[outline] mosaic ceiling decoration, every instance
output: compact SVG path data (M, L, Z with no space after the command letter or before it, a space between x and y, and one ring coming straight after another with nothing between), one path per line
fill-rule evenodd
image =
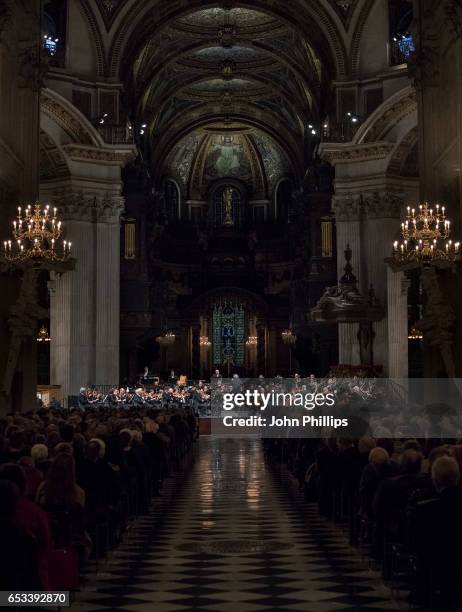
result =
M141 122L148 124L152 150L151 160L154 171L163 166L166 157L184 182L189 166L187 153L181 172L170 151L182 134L197 132L213 124L228 128L232 125L242 132L249 129L268 134L269 141L261 139L259 143L268 183L273 185L274 177L282 172L284 154L268 145L272 138L280 141L280 145L298 160L299 168L303 165L304 125L320 122L316 103L324 88L330 91L327 71L320 69L321 59L308 39L289 23L268 12L239 7L226 8L222 5L175 16L160 29L153 32L138 52L131 75L132 81L133 106L137 109ZM244 138L242 146L258 147Z
M202 197L208 190L210 184L219 179L228 178L236 179L253 188L260 186L261 191L257 191L256 197L270 197L276 185L280 179L293 173L293 169L287 157L280 146L269 136L258 130L249 130L245 132L228 132L210 133L198 130L180 140L168 157L164 169L164 175L177 179L190 197Z
M227 91L241 95L254 92L259 89L252 81L239 78L235 78L229 81L221 79L211 79L197 83L191 86L190 89L200 92L221 93Z
M273 21L270 15L254 10L243 8L234 8L227 10L220 8L211 8L209 9L200 10L181 18L178 20L181 24L199 27L204 27L211 28L220 26L227 22L233 23L238 27L252 27L266 25Z
M202 61L216 64L220 62L230 61L247 63L267 57L267 54L258 51L257 49L249 47L245 47L237 45L230 48L225 48L220 46L216 46L200 49L194 52L192 55L195 59Z

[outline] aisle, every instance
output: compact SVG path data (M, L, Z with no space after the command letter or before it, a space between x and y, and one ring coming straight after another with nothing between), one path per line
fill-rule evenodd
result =
M314 612L394 610L400 609L390 599L388 590L380 582L378 576L361 563L356 552L348 547L341 533L311 512L308 527L280 484L265 467L260 442L228 441L203 438L199 445L195 466L171 505L161 500L149 517L141 519L135 531L99 573L93 589L80 593L71 609L77 611L120 610L161 612L187 610L247 612L263 610L296 610Z

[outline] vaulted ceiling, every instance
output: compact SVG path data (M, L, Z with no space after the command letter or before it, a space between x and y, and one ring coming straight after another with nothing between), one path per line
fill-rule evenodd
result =
M153 171L161 174L167 158L175 146L189 134L202 130L211 129L243 134L248 130L265 135L283 149L291 161L295 174L303 175L305 139L309 124L320 125L332 104L332 82L347 71L348 59L344 41L353 14L359 5L371 4L371 0L263 0L145 0L136 3L131 0L94 0L103 18L110 42L104 63L107 74L119 77L125 84L125 107L131 110L136 129L142 126L144 140L149 142Z

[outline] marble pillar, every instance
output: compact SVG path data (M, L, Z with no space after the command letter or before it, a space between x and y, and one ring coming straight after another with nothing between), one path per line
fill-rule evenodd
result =
M95 270L96 284L95 289L96 293L95 332L96 341L95 346L95 376L97 385L112 385L119 381L119 342L120 320L120 234L119 219L122 206L121 199L115 206L103 207L96 226L96 260Z
M123 205L122 198L115 196L111 198L68 193L51 201L60 207L67 238L73 245L73 254L76 260L75 270L56 276L50 284L50 331L52 339L51 348L51 384L61 385L63 398L78 394L80 387L92 384L99 386L119 384L119 343L120 313L119 304L120 282L119 216Z
M408 297L408 281L403 272L394 272L388 267L387 274L387 320L388 324L387 328L388 336L388 377L402 379L408 377L408 321L407 317Z
M385 260L390 257L395 239L399 231L401 210L404 209L404 200L402 196L384 189L384 191L369 193L363 195L365 213L364 234L365 282L365 291L372 285L376 296L380 303L386 307L389 305L388 283L390 279L388 272L388 265ZM383 366L387 374L390 370L389 334L388 325L401 327L403 318L407 326L407 305L404 306L404 311L398 311L398 305L394 305L387 313L383 320L374 324L374 363ZM391 320L394 316L399 320L395 321Z

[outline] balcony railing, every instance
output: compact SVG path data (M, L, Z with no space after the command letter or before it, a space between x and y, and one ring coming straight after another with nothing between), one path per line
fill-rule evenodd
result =
M322 142L350 142L356 133L361 123L359 118L354 117L355 121L350 120L343 122L335 123L327 125L322 128Z
M122 126L118 125L105 124L97 123L96 127L98 131L101 135L104 141L108 144L116 145L127 144L134 144L134 139L132 131L127 126L123 125Z

